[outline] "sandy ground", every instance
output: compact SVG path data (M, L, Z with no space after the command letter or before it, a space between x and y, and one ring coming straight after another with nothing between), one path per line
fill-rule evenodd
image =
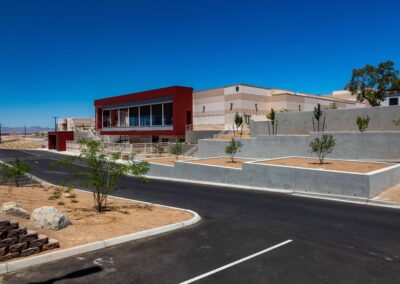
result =
M233 163L230 158L226 157L222 157L220 158L205 159L197 160L191 160L190 163L201 164L208 165L221 166L231 168L235 168L242 169L242 163L245 162L252 161L249 159L245 159L235 158Z
M41 146L40 144L33 141L14 141L10 142L6 141L0 144L0 149L32 149L41 148Z
M389 201L394 202L400 202L400 184L399 184L395 186L394 187L390 188L373 198L373 200Z
M20 202L21 206L31 213L34 209L43 206L54 206L69 216L72 223L67 228L57 231L53 230L36 228L28 220L11 216L0 214L0 220L16 220L23 226L52 238L59 240L61 248L67 248L83 244L115 237L187 220L192 218L192 214L184 211L176 210L153 205L147 205L143 203L122 200L114 198L109 198L108 203L109 211L99 214L94 209L92 194L75 190L70 193L76 195L76 199L79 203L71 203L71 198L67 198L65 192L60 199L52 200L48 199L56 189L56 187L36 185L36 186L13 187L11 192L9 186L0 186L0 204L10 201ZM57 205L61 200L66 205Z
M152 163L166 165L174 166L176 161L176 157L174 156L168 156L166 157L162 157L147 159L145 159L147 162ZM179 161L185 161L190 159L191 158L185 157L179 157Z
M232 134L227 134L221 135L216 138L216 140L231 140L233 137L234 139L241 138L243 139L250 138L250 131L246 131L244 130L241 136L240 134L240 130L239 132L236 137Z
M257 162L263 164L278 165L299 167L320 169L331 170L344 171L358 173L366 173L381 169L387 167L392 166L392 164L386 163L361 162L357 162L340 160L325 160L323 165L320 165L318 159L308 158L285 158L281 159Z

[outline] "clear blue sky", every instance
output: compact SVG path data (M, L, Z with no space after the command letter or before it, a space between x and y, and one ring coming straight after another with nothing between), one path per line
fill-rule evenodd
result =
M36 125L53 126L52 116L67 117L94 117L93 99L172 85L192 86L197 90L239 83L244 83L320 94L324 94L343 87L350 77L351 69L389 59L394 60L400 70L400 1L252 1L184 0L178 1L120 0L64 1L0 1L0 122L8 126Z

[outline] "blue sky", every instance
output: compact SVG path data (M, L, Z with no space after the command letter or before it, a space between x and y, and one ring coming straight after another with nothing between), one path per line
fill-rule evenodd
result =
M178 1L120 0L66 1L0 1L0 123L9 126L35 125L53 126L52 116L67 117L94 117L93 99L173 85L191 86L197 90L239 83L281 88L317 94L324 94L343 87L350 77L352 68L391 59L400 67L400 1L252 1L184 0Z

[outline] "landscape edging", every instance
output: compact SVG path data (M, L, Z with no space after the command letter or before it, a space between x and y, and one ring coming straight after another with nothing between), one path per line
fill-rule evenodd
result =
M188 220L142 231L133 233L104 240L94 242L56 251L51 252L40 255L33 256L12 261L8 261L0 264L0 275L32 266L54 261L73 256L106 248L127 242L161 234L183 228L198 223L201 219L200 215L192 210L152 203L110 195L110 197L114 198L155 205L156 206L184 211L193 214L192 218ZM28 177L40 183L56 186L58 186L41 179L31 174L27 174ZM73 189L79 191L88 192L78 189Z

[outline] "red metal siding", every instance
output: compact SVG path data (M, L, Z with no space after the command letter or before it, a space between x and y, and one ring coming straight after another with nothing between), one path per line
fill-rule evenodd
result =
M74 132L70 131L62 131L58 132L48 132L48 148L50 149L54 149L58 151L66 151L66 141L69 140L74 140Z
M108 98L95 100L94 104L97 111L109 105L128 102L134 102L140 100L151 99L163 97L172 97L173 101L173 130L144 130L140 131L136 130L122 131L102 131L100 126L101 124L101 116L98 112L95 119L97 119L96 124L98 130L104 135L155 135L153 136L162 135L169 135L178 136L185 135L187 111L192 115L193 89L188 87L175 86L158 89ZM113 126L114 119L112 114L111 117L111 123Z

